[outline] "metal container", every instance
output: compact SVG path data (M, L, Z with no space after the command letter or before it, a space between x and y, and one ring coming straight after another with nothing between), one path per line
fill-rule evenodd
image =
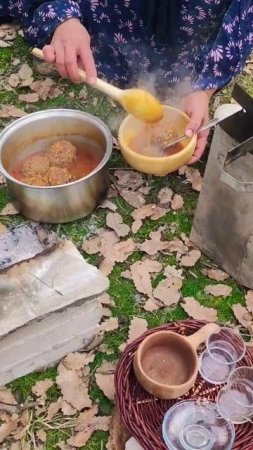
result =
M112 151L112 136L106 125L99 119L85 112L65 109L57 109L37 112L19 119L8 126L0 135L0 170L5 176L7 180L7 185L17 208L23 215L38 222L51 223L63 223L70 222L88 215L95 209L106 194L109 184L108 172L106 166ZM74 144L91 143L93 152L100 156L101 160L97 167L86 176L78 180L64 185L43 187L36 187L25 184L12 177L9 172L13 164L29 154L34 153L45 148L56 140L66 138Z

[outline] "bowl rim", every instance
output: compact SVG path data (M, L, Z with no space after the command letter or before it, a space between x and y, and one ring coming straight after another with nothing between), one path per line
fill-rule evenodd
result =
M125 152L136 157L140 160L144 160L150 162L159 162L157 161L164 162L169 160L172 161L177 161L179 155L183 155L181 154L187 153L189 147L192 143L196 145L197 141L197 135L195 134L191 137L187 138L190 140L187 145L180 150L180 151L173 155L163 156L159 157L143 155L136 152L131 149L126 142L123 135L123 129L126 125L129 120L133 118L133 115L128 114L121 123L119 128L118 135L119 142L122 149L123 147L123 152ZM175 111L188 120L190 120L189 116L185 113L179 109L175 107L167 105L162 105L165 110Z
M87 180L93 176L105 167L113 151L113 140L112 135L107 125L100 119L94 115L84 111L65 108L53 108L55 109L42 110L32 113L17 119L5 127L0 134L0 172L5 176L7 180L24 187L32 189L39 189L43 190L48 189L57 189L74 185ZM88 119L89 124L90 122L95 121L94 125L98 124L100 131L105 131L104 135L106 140L106 149L103 157L97 166L89 173L80 179L64 184L53 186L42 186L30 185L20 181L13 177L4 167L2 161L2 140L6 140L14 127L21 127L23 123L27 122L29 120L36 121L39 116L48 115L55 115L58 113L68 116L69 114Z
M189 342L188 342L186 337L173 332L169 330L162 330L164 331L159 331L148 336L141 342L136 351L134 357L134 373L135 371L135 366L139 372L145 377L145 380L151 382L155 387L174 389L187 387L189 383L195 377L198 372L198 357L197 353L193 348ZM190 347L195 358L195 367L194 371L185 383L180 384L176 385L159 383L152 378L151 379L143 369L141 362L141 352L146 343L150 340L156 335L170 335L175 334L186 343Z

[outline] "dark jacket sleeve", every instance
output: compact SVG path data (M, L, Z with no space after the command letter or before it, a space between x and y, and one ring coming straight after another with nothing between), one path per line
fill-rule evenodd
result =
M49 2L45 2L38 0L22 0L16 1L2 1L2 10L5 16L9 16L19 23L23 29L25 37L29 43L33 46L43 47L45 44L49 43L56 27L61 23L71 18L82 18L81 12L77 1L69 0L56 0Z

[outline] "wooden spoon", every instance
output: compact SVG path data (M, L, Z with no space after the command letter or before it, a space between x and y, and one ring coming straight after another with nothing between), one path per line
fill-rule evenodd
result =
M93 86L105 94L109 96L114 100L120 103L121 105L126 111L142 121L151 123L159 121L163 116L163 109L161 105L156 98L149 93L142 89L134 88L123 90L112 85L98 78ZM33 55L38 58L44 60L43 51L35 47L32 51ZM79 69L79 74L81 79L86 82L86 74L83 70Z

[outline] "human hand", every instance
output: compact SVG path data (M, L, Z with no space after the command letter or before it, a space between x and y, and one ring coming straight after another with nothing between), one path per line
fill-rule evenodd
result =
M181 107L186 114L190 117L190 120L186 127L185 134L190 137L193 136L200 126L208 122L209 118L209 101L211 96L214 91L208 90L210 91L197 91L189 94L182 99ZM203 154L206 144L208 135L208 130L197 134L197 144L193 155L188 164L191 164L197 162Z
M87 31L77 18L73 18L64 22L57 27L54 33L51 43L43 48L44 58L49 63L55 63L57 70L63 78L69 78L74 82L80 81L80 77L78 73L78 68L80 67L86 70L87 82L91 84L95 83L97 74L95 64L90 46L90 37Z

